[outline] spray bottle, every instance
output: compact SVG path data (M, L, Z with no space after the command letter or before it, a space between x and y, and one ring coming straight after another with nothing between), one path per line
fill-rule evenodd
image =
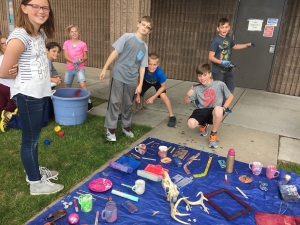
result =
M226 172L228 173L232 173L234 168L235 154L235 153L234 149L230 149L228 152L226 164Z

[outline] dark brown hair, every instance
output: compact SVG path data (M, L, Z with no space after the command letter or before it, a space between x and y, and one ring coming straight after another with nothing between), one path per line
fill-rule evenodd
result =
M196 69L196 70L197 75L201 74L200 75L207 73L211 73L211 66L207 63L199 65L198 65Z
M30 21L27 14L25 14L22 10L21 5L27 6L25 5L29 3L33 0L22 0L20 5L18 9L16 22L14 26L24 28L29 35L33 35L34 33L34 27L32 23ZM49 0L47 0L50 8L49 16L46 22L40 26L39 31L42 29L45 33L48 38L54 38L55 30L55 24L53 12L51 8L51 5Z
M221 18L218 23L218 27L224 25L225 23L229 23L230 26L230 22L228 18Z

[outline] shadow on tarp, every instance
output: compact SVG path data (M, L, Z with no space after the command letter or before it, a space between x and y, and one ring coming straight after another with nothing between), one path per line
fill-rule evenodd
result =
M221 188L226 188L243 201L253 208L251 212L229 221L214 209L208 202L204 201L209 210L209 214L205 213L200 206L192 206L192 211L187 211L184 201L179 204L178 209L180 213L187 213L191 215L176 218L192 224L212 224L219 225L240 224L255 225L255 221L254 212L263 212L277 214L279 210L282 200L278 188L278 184L286 173L290 174L292 178L289 184L293 184L297 187L299 193L300 181L300 176L293 173L281 170L278 178L270 180L265 177L265 167L259 176L254 176L246 163L235 161L235 168L238 173L228 174L228 184L224 182L225 170L221 168L217 160L226 160L226 158L217 155L213 155L212 162L206 177L195 178L192 183L183 190L183 195L189 198L190 201L196 201L200 198L195 196L201 191L206 194ZM161 182L155 182L139 176L138 177L136 169L131 173L126 173L107 167L102 171L93 176L91 179L60 200L72 202L74 196L78 196L77 191L83 190L108 199L110 195L117 204L118 216L117 220L112 224L121 225L129 224L134 225L162 224L166 225L173 224L179 224L170 215L170 205L167 201ZM157 161L152 161L141 159L141 163L137 170L142 170L149 164L160 164L169 170L169 174L171 178L178 174L184 177L190 177L193 174L203 173L205 169L210 153L201 150L200 160L193 161L188 167L192 174L187 176L182 167L177 167L173 160L170 164L161 164L157 153L159 145L171 146L167 156L172 158L170 151L174 147L178 149L179 145L153 138L148 138L141 143L146 144L150 142L147 146L147 152L144 157L153 158ZM91 212L87 213L79 211L80 220L78 224L94 224L96 212L101 211L105 208L106 200L93 196L97 199L93 203L93 208ZM215 196L213 200L228 214L233 214L242 209L230 196L222 195ZM112 189L116 190L139 197L139 202L131 202L138 207L138 211L132 214L120 205L128 199L111 194ZM103 193L89 191L88 183L97 178L107 178L111 180L114 186L111 189ZM64 208L64 204L60 201L28 223L30 225L40 225L46 222L44 218L55 211ZM133 186L136 179L144 179L146 182L146 190L144 194L139 196L129 188L121 185L122 183ZM300 203L288 203L289 208L282 206L281 213L291 216L300 215ZM253 178L253 182L248 184L241 183L238 178L242 175L247 175ZM68 225L67 216L56 221L56 225ZM260 181L268 184L266 192L259 189ZM189 152L189 157L200 152L197 150L185 147ZM75 212L74 205L70 205L66 210L68 215ZM246 200L236 189L237 186L249 197ZM100 215L99 220L99 224L110 224L102 220ZM129 153L134 153L140 156L133 148ZM152 217L154 211L160 212ZM239 153L239 149L235 149L237 156ZM107 177L101 173L104 172L110 176ZM187 163L186 159L183 164Z

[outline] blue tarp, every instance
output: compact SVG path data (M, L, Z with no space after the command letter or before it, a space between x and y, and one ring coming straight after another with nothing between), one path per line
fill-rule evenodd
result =
M62 200L69 202L73 201L73 197L79 195L75 192L82 190L107 198L110 195L117 204L118 216L117 220L112 224L133 224L138 225L161 224L165 225L172 224L179 224L170 215L170 205L167 201L161 182L155 182L141 177L137 175L137 170L142 170L149 164L160 164L165 168L169 170L169 174L171 178L178 174L184 177L189 177L193 174L198 174L204 172L210 153L202 151L199 157L200 160L193 161L188 167L191 173L191 175L187 175L182 168L177 167L173 161L169 164L160 163L159 157L157 153L159 145L172 146L168 153L168 157L172 158L170 152L173 147L178 148L177 144L172 143L153 138L148 138L141 143L147 143L154 141L152 144L147 145L147 152L143 157L156 158L156 162L142 159L139 167L131 173L125 173L108 167L95 175L88 181L63 198ZM192 183L183 190L183 195L189 198L190 201L197 201L200 197L196 197L197 193L202 192L206 194L222 188L226 188L235 195L254 209L251 212L229 221L213 208L208 202L204 201L209 210L209 214L205 213L200 206L193 206L191 211L186 211L186 205L183 200L178 207L179 213L186 213L191 214L188 216L176 217L191 224L211 224L218 225L235 224L242 225L240 224L255 225L254 211L278 214L280 209L282 214L296 216L300 216L300 203L292 202L288 203L288 208L282 202L278 186L283 179L283 174L290 174L292 178L289 184L294 184L300 192L300 176L290 172L280 170L280 177L270 180L265 176L266 168L263 168L262 173L258 176L253 175L247 164L235 160L235 168L239 174L234 172L228 175L228 184L224 182L225 170L220 167L218 160L226 160L226 158L217 155L213 155L212 163L206 177L194 178ZM210 198L228 214L237 212L245 208L238 203L225 193ZM105 208L106 201L100 198L93 196L97 199L93 202L93 208L91 212L87 213L79 211L80 220L78 224L94 224L96 212L101 211ZM120 205L128 199L111 194L112 189L116 190L139 197L139 202L130 201L138 207L138 211L132 214ZM88 187L89 182L97 178L107 178L112 181L113 186L110 190L100 193L90 191ZM36 217L29 225L40 225L46 222L44 218L55 211L64 208L63 202L59 201L45 212ZM142 179L146 181L146 192L142 195L138 195L129 188L121 185L121 183L133 186L136 179ZM253 182L248 184L242 183L238 178L242 175L247 175L253 178ZM67 216L56 221L56 225L68 225ZM268 184L266 192L259 189L260 181ZM197 150L185 147L190 152L187 158L200 152ZM72 205L66 210L68 215L75 212L74 206ZM248 197L248 199L244 198L236 189L238 186ZM99 224L108 224L99 216ZM140 156L133 148L129 153L134 153ZM160 212L152 217L154 211ZM242 154L236 148L236 154ZM104 176L102 172L110 175L108 177ZM186 159L183 164L187 162Z

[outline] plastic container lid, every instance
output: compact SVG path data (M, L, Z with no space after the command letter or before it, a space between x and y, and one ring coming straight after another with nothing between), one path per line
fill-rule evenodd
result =
M234 149L230 149L228 152L228 155L233 156L235 156L235 150Z

